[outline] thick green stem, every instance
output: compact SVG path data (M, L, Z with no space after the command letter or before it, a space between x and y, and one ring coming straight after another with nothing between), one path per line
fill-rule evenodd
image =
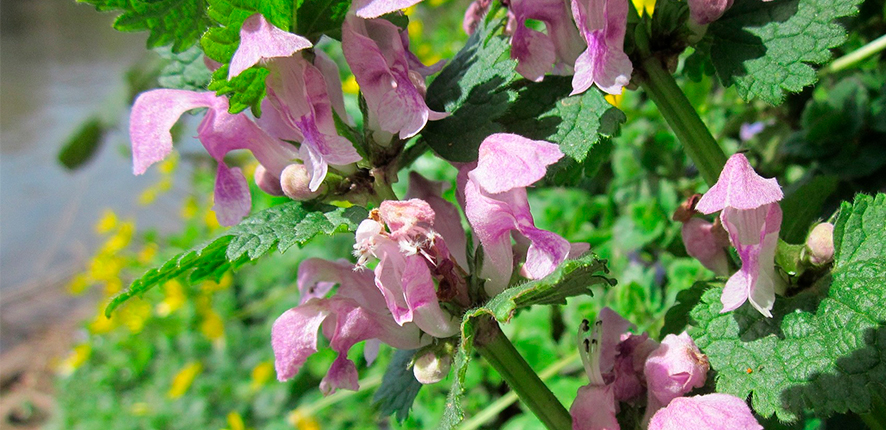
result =
M649 96L656 105L681 142L686 152L694 162L702 176L709 185L714 185L727 159L725 154L675 81L672 75L665 70L657 57L652 56L644 59L641 65L643 76L642 84Z
M390 183L383 169L379 168L375 168L371 173L374 179L373 188L376 196L380 199L378 203L385 200L398 200L398 199L392 188Z
M846 69L871 56L872 56L886 49L886 34L860 48L835 60L825 67L819 70L818 74L821 76Z
M479 352L497 371L519 397L542 422L548 429L567 430L572 429L572 421L569 413L519 353L500 328L497 322L491 318L484 318L477 321L474 346Z

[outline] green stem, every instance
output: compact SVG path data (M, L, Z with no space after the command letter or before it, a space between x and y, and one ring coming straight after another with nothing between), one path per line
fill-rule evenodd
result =
M463 423L460 427L461 430L476 430L492 419L517 400L518 398L517 394L512 391L499 398L481 411ZM576 352L552 364L543 370L538 374L542 381L546 381L558 373L571 364L579 362L579 354Z
M374 179L373 186L374 191L377 197L380 199L378 203L387 200L399 200L392 188L391 184L388 180L383 170L379 168L375 168L371 173Z
M823 76L827 74L840 71L850 67L865 59L878 53L886 48L886 34L860 48L835 60L823 68L818 71L819 76Z
M871 394L871 412L864 414L860 414L860 417L871 430L886 430L886 401L878 394L872 391Z
M670 73L663 69L658 58L653 56L645 58L641 64L641 70L645 74L642 84L649 96L656 105L683 145L686 152L694 162L702 176L709 185L714 185L726 161L727 157L716 141Z
M500 328L497 322L491 318L480 318L477 322L474 346L478 351L497 371L517 395L542 422L548 429L557 430L570 430L572 426L572 420L569 413L519 353Z

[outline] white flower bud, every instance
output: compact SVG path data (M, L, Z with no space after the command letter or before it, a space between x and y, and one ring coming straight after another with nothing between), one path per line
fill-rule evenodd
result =
M451 355L438 356L435 351L429 351L415 360L413 366L414 377L423 384L432 384L440 381L447 376L450 370L452 362Z
M808 236L806 242L806 246L810 263L817 266L825 265L833 261L834 255L834 247L833 234L834 226L830 223L822 223L815 226Z
M297 163L288 166L284 169L281 175L281 184L283 193L287 196L295 200L301 201L313 199L321 194L325 191L325 185L321 185L317 191L311 192L309 186L311 178L305 166Z

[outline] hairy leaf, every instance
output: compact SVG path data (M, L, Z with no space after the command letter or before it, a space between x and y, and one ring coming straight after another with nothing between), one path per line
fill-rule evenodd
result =
M415 377L409 365L416 351L412 350L397 350L386 371L379 388L373 396L373 403L377 405L381 413L385 415L396 414L396 419L401 422L407 418L413 403L423 385Z
M429 122L422 135L426 141L438 154L450 161L467 162L477 160L479 144L492 133L510 132L534 139L551 141L559 144L561 149L575 164L584 162L597 144L616 133L626 116L607 102L598 90L592 89L582 94L570 97L571 77L547 76L543 82L535 83L523 79L514 72L516 62L509 57L509 45L506 38L499 33L500 26L486 23L480 28L428 89L428 104L432 109L449 111L452 115L444 120ZM596 170L595 166L580 165L582 169Z
M563 304L566 298L586 294L592 294L591 287L603 283L614 285L615 281L607 276L606 262L591 254L578 259L565 261L552 273L544 278L511 287L491 299L484 305L469 311L464 316L461 329L462 339L454 361L454 380L447 402L441 427L447 429L456 428L465 416L461 406L461 397L464 390L464 377L472 352L475 319L486 316L493 316L498 322L505 323L510 321L517 309L524 308L537 304Z
M324 34L337 40L341 40L341 30L344 19L351 4L351 0L303 0L297 11L297 33L313 41L317 40Z
M711 57L718 75L725 85L735 85L740 95L747 100L759 98L775 106L783 101L785 91L798 92L804 87L812 84L817 80L812 64L821 64L829 60L831 56L829 49L840 45L846 40L846 31L836 20L856 13L861 0L786 0L767 2L748 0L737 2L723 17L710 25L708 33L712 35Z
M717 371L717 390L744 398L752 394L752 404L757 413L766 417L776 414L781 421L793 421L802 416L803 410L810 409L822 417L848 411L864 413L871 409L871 390L882 393L886 391L886 309L883 305L886 300L886 194L874 196L858 195L853 204L843 203L835 228L836 261L832 274L809 289L790 298L778 297L770 320L746 305L734 312L721 314L720 288L712 288L704 293L699 304L690 314L696 326L691 333L699 347L708 355L713 369Z
M119 11L123 13L115 20L114 29L125 32L150 31L146 47L151 48L172 45L172 52L182 52L195 44L206 29L212 25L211 21L206 14L206 3L202 0L155 0L151 1L143 0L77 0L93 5L99 11Z
M187 50L177 54L166 48L159 48L155 50L160 57L168 61L161 71L158 80L158 84L164 88L192 90L193 91L205 91L210 81L211 73L204 63L203 53L199 46L194 45Z
M142 294L154 286L186 275L186 280L191 283L208 278L218 278L227 271L259 258L275 249L284 252L293 245L303 245L320 233L328 235L345 231L355 231L357 226L367 215L365 209L355 206L346 209L325 205L310 205L300 202L289 202L251 215L216 239L207 244L179 254L170 259L159 268L151 269L132 283L128 289L114 298L105 310L107 316L118 306L133 296Z

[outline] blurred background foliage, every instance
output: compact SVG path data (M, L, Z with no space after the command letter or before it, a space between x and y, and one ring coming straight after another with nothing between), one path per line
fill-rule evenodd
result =
M305 247L265 258L217 281L188 285L174 281L126 303L107 320L103 315L104 301L97 305L95 318L83 324L84 337L58 366L58 410L48 429L210 429L435 428L443 409L450 378L422 389L405 422L380 414L370 400L393 353L384 346L377 362L368 367L358 346L351 352L362 377L360 392L340 392L323 399L317 386L335 355L322 346L295 379L282 384L275 379L270 338L271 325L282 312L298 303L296 280L298 262L309 257L334 259L351 254L352 236L321 237ZM624 111L628 119L617 137L606 143L610 158L593 177L585 177L569 188L540 186L530 191L530 201L538 227L559 233L571 241L590 242L592 250L607 260L618 286L595 291L594 297L572 298L566 306L539 307L521 312L504 330L537 372L554 365L557 371L547 382L566 405L586 380L574 346L574 333L583 318L592 318L605 305L613 308L652 336L658 336L665 315L679 292L713 275L685 253L678 224L670 218L681 202L706 187L654 105L640 91L629 91L609 101ZM856 192L882 190L886 180L886 66L880 54L840 70L822 68L818 86L793 95L782 106L743 102L734 89L722 87L686 52L677 69L678 82L727 153L744 150L763 176L777 177L789 196L785 203L785 241L801 242L811 221L830 217L838 203ZM192 194L182 205L183 230L174 236L139 230L137 220L122 220L109 211L96 223L96 231L105 241L86 270L71 281L70 292L100 291L105 301L125 287L127 282L172 255L207 241L219 228L211 208L212 166L199 158L171 158L160 167L164 176L140 198L146 205L171 186L171 174L181 162L193 163ZM477 359L468 371L465 428L539 429L538 420L517 402L501 400L509 390L496 373ZM428 64L451 57L466 40L460 22L468 1L429 0L409 10L412 50ZM866 0L859 15L845 21L851 39L834 53L835 59L886 33L884 1ZM426 153L410 167L430 178L454 182L456 169ZM75 137L94 142L84 147L92 151L111 118L91 119ZM162 76L162 55L131 79L136 92ZM342 67L345 92L353 118L358 118L355 83L337 50L330 50ZM253 194L258 209L280 202L254 189ZM67 166L89 156L65 151L60 157ZM796 428L819 428L826 424L811 417ZM230 162L254 169L244 157ZM394 188L401 196L405 191L405 179ZM831 420L834 424L851 418L838 416ZM452 186L445 196L454 201Z

